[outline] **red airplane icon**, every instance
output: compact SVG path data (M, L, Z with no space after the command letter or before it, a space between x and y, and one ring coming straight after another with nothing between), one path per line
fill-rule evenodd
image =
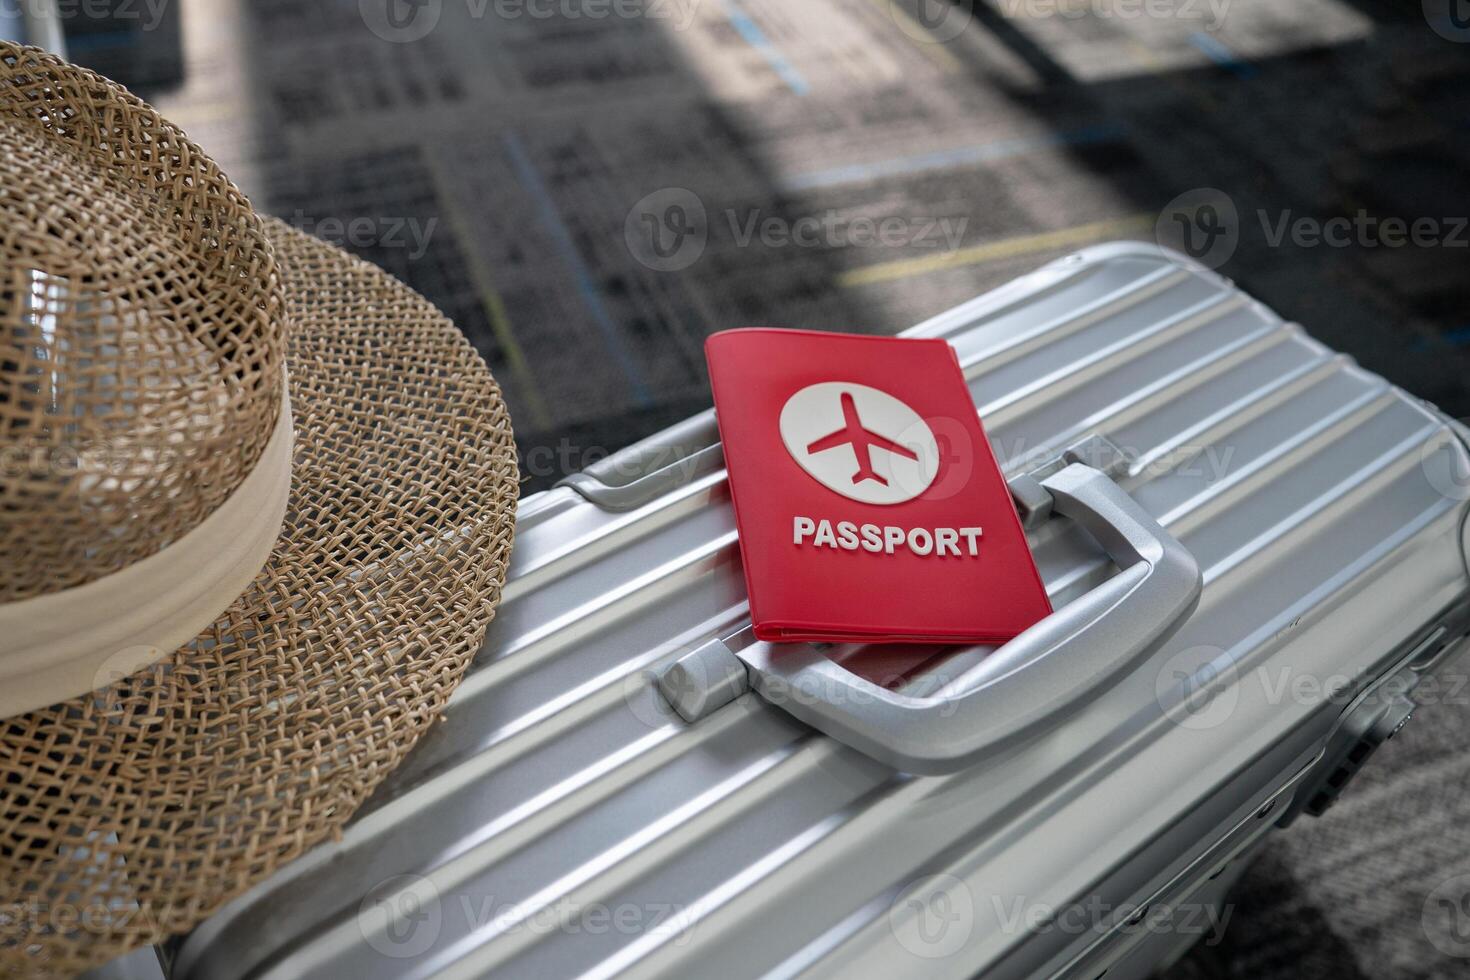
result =
M868 479L885 486L889 485L888 480L877 474L873 468L871 452L874 447L914 460L919 458L914 451L865 428L861 423L852 394L844 391L840 397L844 421L844 427L811 443L806 450L808 454L814 454L844 445L851 445L860 467L852 479L854 485Z

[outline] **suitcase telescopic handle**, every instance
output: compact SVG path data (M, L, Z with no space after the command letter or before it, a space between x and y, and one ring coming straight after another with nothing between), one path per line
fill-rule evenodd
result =
M813 727L891 766L921 775L958 771L990 752L1037 733L1059 713L1109 686L1176 630L1195 608L1203 585L1196 559L1108 475L1090 466L1073 462L1041 481L1054 500L1054 512L1081 524L1102 546L1122 571L1101 585L1042 620L927 697L916 697L892 691L854 675L813 647L756 643L734 653L745 665L750 685L762 696Z

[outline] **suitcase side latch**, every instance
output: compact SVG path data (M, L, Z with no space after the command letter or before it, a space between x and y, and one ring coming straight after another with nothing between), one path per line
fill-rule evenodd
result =
M1463 652L1465 633L1470 630L1470 606L1460 605L1410 641L1394 659L1392 667L1349 702L1329 736L1323 757L1290 811L1280 822L1286 827L1302 814L1321 816L1332 807L1372 756L1410 721L1422 698L1415 690L1445 662Z

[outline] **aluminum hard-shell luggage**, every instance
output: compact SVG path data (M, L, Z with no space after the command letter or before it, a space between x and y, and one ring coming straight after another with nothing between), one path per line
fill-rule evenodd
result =
M1131 243L1097 247L1061 260L910 331L952 342L1015 497L1056 613L1011 645L915 655L913 648L768 647L750 640L739 554L713 415L705 413L522 502L509 586L483 649L444 717L335 842L315 849L219 912L173 950L171 975L187 980L260 978L909 976L1144 977L1212 930L1221 897L1270 829L1325 808L1414 707L1413 685L1458 651L1467 623L1467 452L1456 424L1307 336L1212 272L1159 249Z

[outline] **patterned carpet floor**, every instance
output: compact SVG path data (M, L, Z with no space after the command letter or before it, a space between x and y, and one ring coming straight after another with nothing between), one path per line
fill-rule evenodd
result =
M1378 752L1339 801L1323 818L1305 817L1273 839L1229 897L1224 937L1201 944L1165 976L1170 980L1263 980L1318 977L1339 980L1381 980L1385 978L1463 978L1470 974L1470 751L1470 705L1452 688L1465 686L1467 661L1446 671L1445 703L1423 707L1405 729Z
M1207 195L1231 246L1220 270L1319 338L1456 416L1470 415L1470 96L1470 31L1434 5L1363 0L1235 0L1155 6L1155 16L1120 16L1117 3L1019 0L648 0L623 16L588 17L578 2L521 6L413 0L408 21L375 22L357 0L183 0L136 43L108 34L74 37L73 56L139 88L213 154L262 208L386 267L444 308L480 349L508 391L529 492L709 405L701 340L727 326L778 325L893 333L1082 245L1117 237L1154 238L1179 195ZM1169 974L1181 978L1446 978L1470 973L1470 705L1428 708L1372 764L1332 813L1281 833L1239 885L1224 938L1198 948ZM1429 221L1435 241L1310 243L1280 231L1296 220L1359 215Z

